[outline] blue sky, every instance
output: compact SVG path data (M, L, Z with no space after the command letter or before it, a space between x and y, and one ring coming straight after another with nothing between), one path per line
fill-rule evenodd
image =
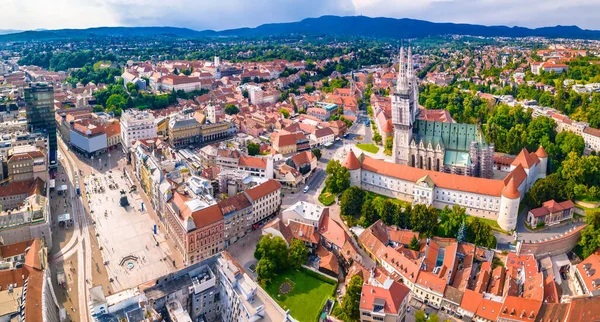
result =
M0 29L35 29L82 28L100 26L171 26L186 27L199 30L208 29L218 30L242 27L252 27L265 23L295 21L308 17L316 17L327 14L338 15L363 15L375 17L380 16L399 18L405 17L440 22L456 22L492 25L501 25L533 27L561 25L577 25L583 28L600 30L600 20L597 15L600 10L600 0L416 0L217 0L15 0L0 0Z

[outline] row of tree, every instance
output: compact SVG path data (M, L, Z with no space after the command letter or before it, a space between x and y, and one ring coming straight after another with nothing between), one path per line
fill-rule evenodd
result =
M269 236L263 236L257 245L253 256L258 260L256 271L259 281L266 283L270 282L277 274L291 268L297 269L307 262L308 254L308 250L302 240L294 239L291 243L289 249L286 242L281 237L268 235Z

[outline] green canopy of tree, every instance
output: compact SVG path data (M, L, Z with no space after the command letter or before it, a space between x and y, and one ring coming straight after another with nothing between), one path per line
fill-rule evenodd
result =
M415 251L419 251L420 249L420 243L416 236L413 236L408 247L410 249Z
M452 208L445 206L440 215L441 219L440 226L443 232L446 237L456 237L459 229L467 217L465 208L461 207L457 205L453 205Z
M232 104L227 104L224 110L227 115L232 115L240 113L238 107Z
M357 216L360 214L364 201L365 193L362 189L357 186L352 186L344 191L341 196L340 201L340 212L342 216L350 216L352 217Z
M254 257L259 260L257 267L257 274L260 281L267 281L269 280L278 273L283 271L288 267L289 261L287 245L285 241L279 236L274 237L270 235L264 235L257 245L254 253Z
M419 231L424 237L433 237L437 229L438 225L438 210L433 207L432 206L428 207L422 204L417 204L412 208L410 220L410 224L413 230Z
M587 215L586 220L587 225L581 232L581 238L578 244L582 247L582 251L584 258L586 258L595 252L600 246L600 212L596 211Z
M487 223L483 221L478 218L473 218L473 220L468 224L467 241L479 246L490 248L496 248L496 239L492 232L491 227Z
M336 160L330 160L327 165L326 170L328 176L325 181L325 186L327 191L331 193L336 194L340 193L350 187L350 174L347 168L341 166L340 162Z
M346 292L342 300L341 307L341 313L338 317L345 321L358 321L360 318L360 312L359 310L361 293L363 284L363 278L358 275L354 275L350 280L346 288Z
M251 156L255 156L259 154L260 152L260 145L256 143L250 142L249 142L247 146L248 154Z
M320 149L316 148L314 148L313 150L312 148L312 152L314 156L315 156L317 160L321 160L320 159L322 155L322 153Z
M298 239L294 239L290 245L289 254L289 262L290 266L297 269L301 267L302 265L306 264L308 257L308 250L304 242Z
M279 113L281 113L286 119L290 117L290 114L288 110L283 108L282 107L279 111Z

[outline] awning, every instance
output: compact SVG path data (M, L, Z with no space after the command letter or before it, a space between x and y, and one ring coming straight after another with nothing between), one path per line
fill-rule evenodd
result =
M66 191L67 189L67 185L62 185L58 187L57 190L58 191Z
M58 220L59 222L63 222L72 221L72 219L71 214L67 213L63 214L58 215Z

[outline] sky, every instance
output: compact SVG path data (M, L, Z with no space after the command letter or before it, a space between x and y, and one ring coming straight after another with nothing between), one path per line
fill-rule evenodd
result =
M600 30L600 19L597 18L600 11L600 0L51 0L0 0L0 29L28 30L41 28L45 29L82 28L105 26L172 26L203 30L207 29L220 30L244 27L253 27L266 23L298 21L308 17L318 17L324 15L364 15L372 17L412 18L438 22L447 22L534 27L561 25L576 25L582 28Z

